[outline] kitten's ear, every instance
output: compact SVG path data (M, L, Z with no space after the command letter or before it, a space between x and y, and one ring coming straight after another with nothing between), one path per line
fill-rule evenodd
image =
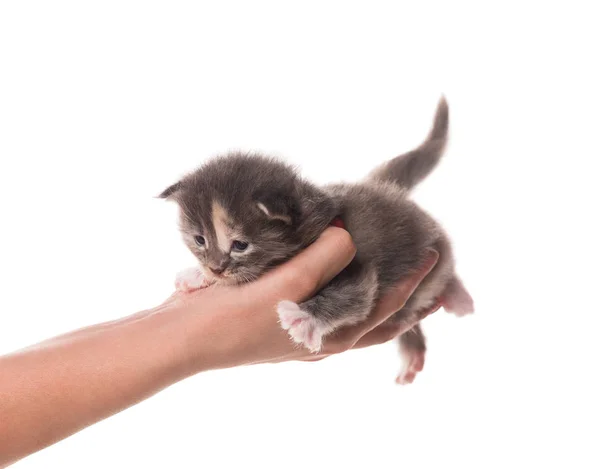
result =
M183 182L179 181L174 184L166 188L158 197L158 198L167 199L171 198L172 196L180 190L182 186L182 183Z
M283 222L288 225L295 225L298 219L300 212L299 205L293 196L283 193L274 191L272 192L262 191L254 194L253 199L257 209L263 213L267 217L272 220L277 220Z

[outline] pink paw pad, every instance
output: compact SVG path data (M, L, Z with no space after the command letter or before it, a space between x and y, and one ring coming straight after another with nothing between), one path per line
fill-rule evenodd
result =
M175 284L176 290L184 292L189 292L204 288L210 285L201 272L196 268L190 268L178 273L176 279Z
M446 288L440 299L442 305L446 311L456 315L459 317L474 313L474 303L472 298L460 280L455 277L450 282Z
M283 329L288 331L288 333L294 342L303 345L312 352L318 352L321 348L324 329L313 315L302 310L296 303L287 300L279 303L277 309L279 317L279 321Z
M396 383L403 385L412 383L419 372L423 370L425 359L425 350L409 350L403 352L404 363L404 367L396 379Z

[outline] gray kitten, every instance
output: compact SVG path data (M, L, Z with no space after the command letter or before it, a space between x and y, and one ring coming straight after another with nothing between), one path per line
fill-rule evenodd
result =
M393 316L392 321L412 321L424 310L439 302L449 311L461 315L473 312L473 301L455 273L451 246L445 233L438 223L409 199L409 191L432 171L442 156L448 134L448 106L443 98L439 103L433 126L427 139L417 148L393 159L376 169L363 181L353 184L340 184L318 187L302 179L290 165L269 157L236 153L212 159L164 191L160 197L176 201L180 208L180 225L184 241L200 263L199 268L189 269L178 275L176 288L186 291L202 288L216 282L235 284L252 281L271 268L286 261L313 242L336 218L340 218L352 237L358 252L349 266L315 296L302 304L282 300L277 307L280 323L294 341L315 352L320 350L323 337L340 327L358 323L368 316L377 300L391 287L418 270L425 260L427 247L439 251L439 260L402 309ZM411 382L424 363L425 340L419 325L399 338L406 365L397 380L401 383Z

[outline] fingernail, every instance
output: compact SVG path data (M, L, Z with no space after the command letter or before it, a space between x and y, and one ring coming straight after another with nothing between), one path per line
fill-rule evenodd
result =
M439 258L439 252L436 250L432 248L426 248L425 251L425 259L423 263L423 267L425 267L436 263Z
M423 319L433 314L439 310L442 306L441 303L437 303L439 304L433 306L424 314L422 319Z
M431 247L429 247L425 249L426 254L428 258L431 257L439 257L439 252L435 249Z

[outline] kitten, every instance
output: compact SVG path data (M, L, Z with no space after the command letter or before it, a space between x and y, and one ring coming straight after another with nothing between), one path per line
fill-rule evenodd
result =
M357 248L357 254L349 266L315 296L301 304L283 300L277 307L280 323L294 341L315 352L320 350L323 337L340 327L358 323L367 317L378 299L391 287L420 268L425 259L426 247L439 251L439 260L402 309L393 316L392 321L409 321L439 301L447 311L461 315L473 312L472 299L455 273L451 246L445 232L432 218L409 199L409 191L432 171L443 154L448 134L448 105L443 97L438 106L433 126L426 140L417 148L393 159L376 169L361 182L318 187L302 179L290 165L266 156L235 153L213 159L162 192L160 197L176 201L180 208L180 226L184 241L199 261L199 267L179 273L176 283L178 289L188 291L205 287L215 282L235 284L252 281L271 268L286 261L313 242L338 216L350 233ZM399 338L405 365L398 378L399 383L411 382L424 365L425 339L418 325Z

